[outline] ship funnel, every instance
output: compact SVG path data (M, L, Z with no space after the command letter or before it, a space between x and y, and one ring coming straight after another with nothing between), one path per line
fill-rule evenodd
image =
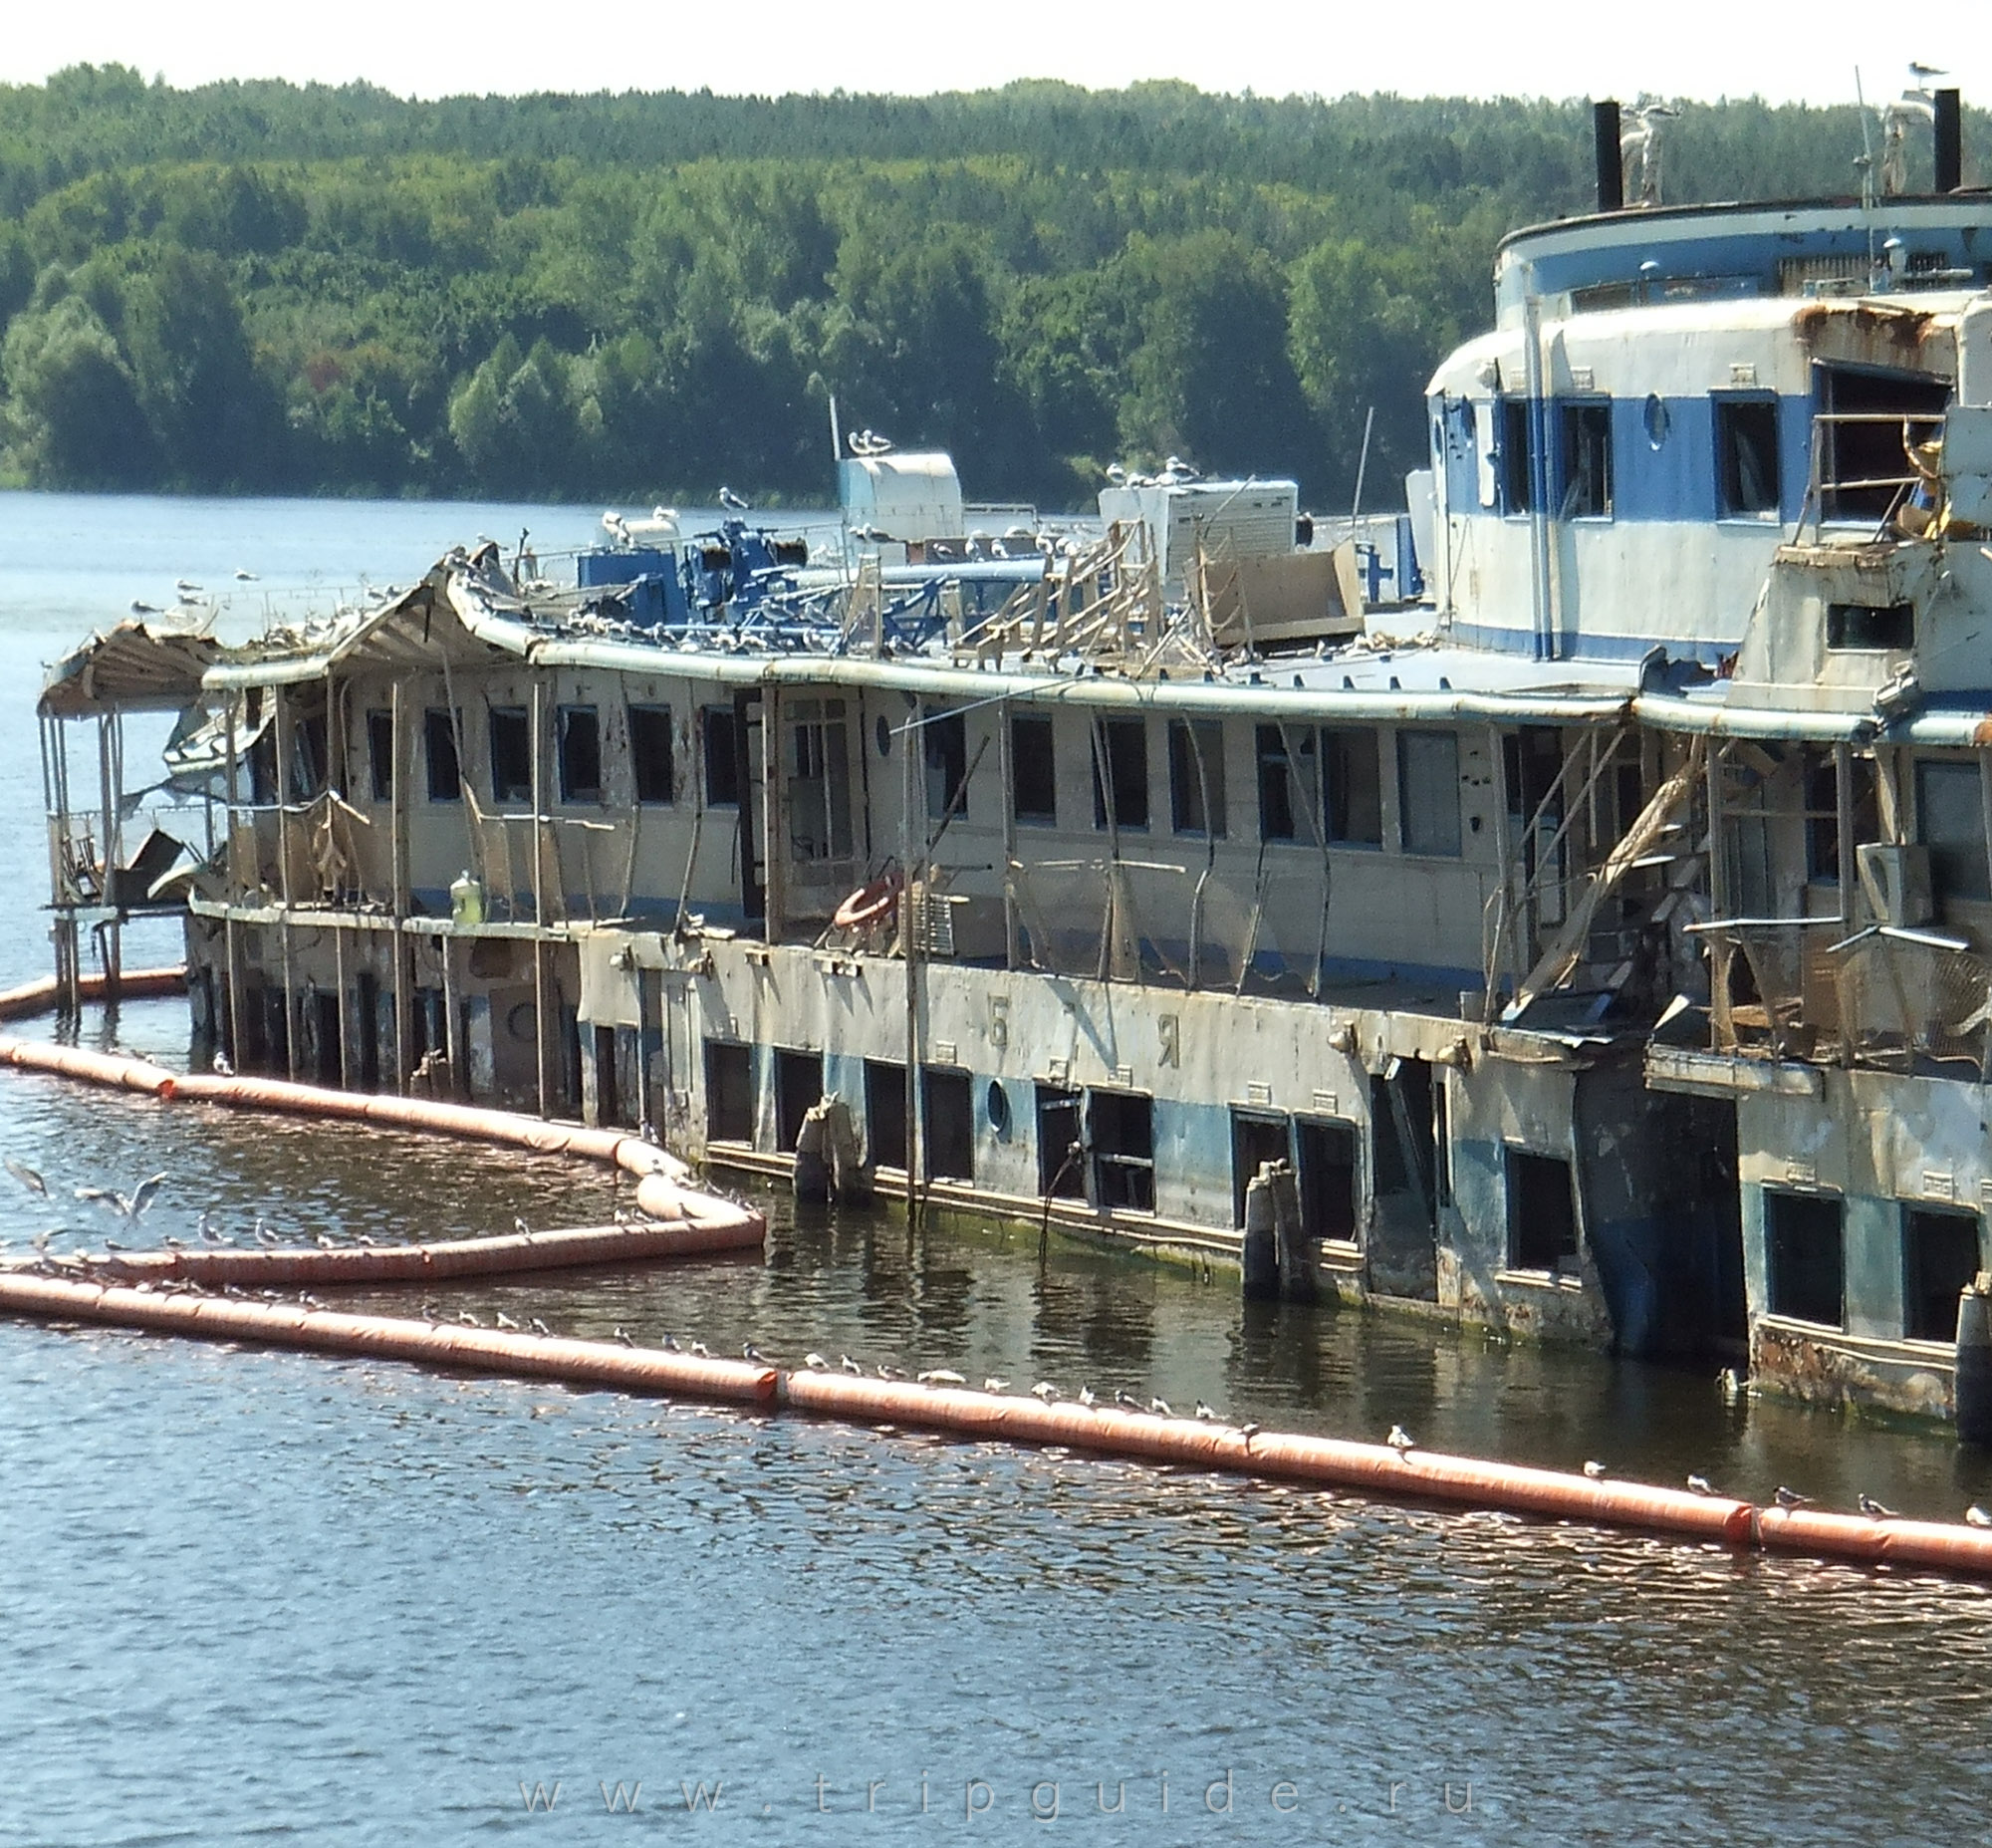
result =
M1594 102L1594 122L1597 206L1600 213L1620 211L1624 206L1619 104L1615 99Z
M1940 195L1959 189L1962 183L1961 168L1961 112L1960 91L1952 88L1934 91L1932 99L1934 114L1934 192Z

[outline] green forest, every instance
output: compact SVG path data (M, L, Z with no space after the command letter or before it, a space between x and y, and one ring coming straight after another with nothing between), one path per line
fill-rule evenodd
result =
M1590 205L1592 125L1587 103L1233 98L1170 83L1100 94L1049 81L919 100L846 95L758 99L675 93L403 101L372 88L239 83L176 91L120 67L79 67L0 98L0 483L51 488L708 501L720 483L777 501L831 496L829 417L954 451L970 496L1087 504L1107 463L1181 455L1205 469L1296 473L1317 505L1346 501L1372 405L1371 481L1416 465L1423 453L1420 390L1437 357L1489 320L1491 258L1504 232ZM1684 107L1667 147L1669 202L1850 193L1863 140L1858 112L1732 103ZM1988 124L1966 115L1967 182Z

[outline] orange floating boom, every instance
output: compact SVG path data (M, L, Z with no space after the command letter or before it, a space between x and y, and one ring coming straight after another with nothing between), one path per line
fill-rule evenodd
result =
M1292 1434L1246 1433L1232 1427L1011 1395L943 1389L736 1363L609 1344L196 1295L112 1287L16 1272L0 1274L0 1312L107 1323L182 1335L362 1355L700 1400L787 1408L852 1424L918 1428L983 1442L1064 1446L1076 1452L1358 1490L1377 1496L1507 1510L1730 1545L1978 1577L1992 1577L1992 1535L1958 1525L1758 1507L1746 1501L1413 1450L1402 1456L1385 1447Z

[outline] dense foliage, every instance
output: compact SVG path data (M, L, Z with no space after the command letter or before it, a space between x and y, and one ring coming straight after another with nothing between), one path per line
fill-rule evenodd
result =
M404 102L373 89L234 84L177 92L119 68L80 68L0 95L0 476L50 486L708 499L717 485L819 500L830 490L828 402L835 394L845 422L955 450L971 494L1084 503L1108 460L1185 455L1208 469L1293 470L1325 504L1349 495L1368 409L1376 411L1372 480L1417 463L1422 447L1419 389L1437 356L1487 320L1489 262L1503 231L1588 204L1591 119L1583 103L1258 100L1159 84L1100 95L1049 82L921 100L837 96L764 100L676 94ZM1679 198L1846 192L1862 136L1854 110L1690 107L1673 132L1668 184Z

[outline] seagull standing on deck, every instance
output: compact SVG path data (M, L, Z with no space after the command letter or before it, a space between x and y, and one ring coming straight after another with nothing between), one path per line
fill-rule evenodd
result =
M718 491L718 502L721 507L730 511L745 511L750 510L751 503L729 487L722 485Z

